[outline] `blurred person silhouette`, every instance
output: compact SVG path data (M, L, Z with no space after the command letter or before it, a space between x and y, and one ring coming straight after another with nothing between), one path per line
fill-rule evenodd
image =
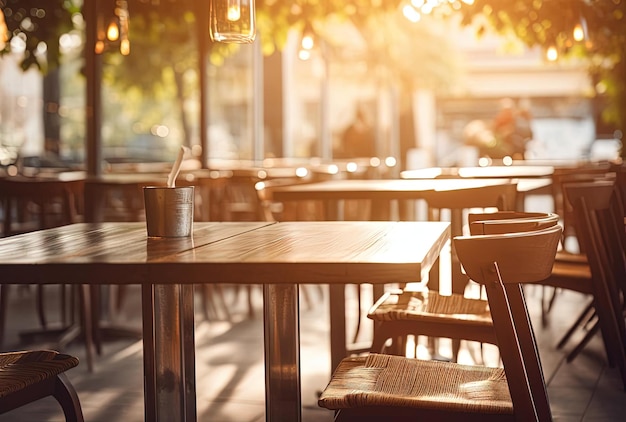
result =
M532 117L530 100L526 98L521 98L518 103L518 110L516 118L516 128L515 133L521 138L524 145L524 149L526 148L526 144L533 139L532 124Z
M493 158L501 158L508 155L514 159L524 159L524 155L526 148L526 143L532 139L531 120L531 116L529 106L527 100L520 101L519 109L511 98L503 98L500 103L500 110L493 120L492 127L496 142L498 148L494 155L489 155Z
M356 109L354 119L341 135L341 145L336 157L338 158L371 157L375 156L375 137L374 130L362 105L358 105Z

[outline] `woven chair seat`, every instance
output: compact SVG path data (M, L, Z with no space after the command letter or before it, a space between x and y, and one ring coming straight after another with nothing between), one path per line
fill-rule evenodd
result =
M503 368L492 368L481 366L470 366L443 362L412 359L391 355L371 354L366 357L354 357L344 359L335 371L331 381L320 397L318 403L322 407L333 410L371 406L386 407L402 407L461 412L477 412L487 414L513 414L513 406Z
M537 283L539 284L546 285L557 288L563 288L581 293L593 294L593 286L591 281L592 277L591 270L584 262L579 262L562 260L556 262L553 268L553 272L547 280Z
M388 292L372 307L367 317L375 321L388 321L401 320L426 321L433 319L440 323L444 322L448 319L452 323L457 323L461 321L465 321L488 326L492 326L492 323L487 300L467 298L460 294L441 295L437 292L427 289L418 291Z
M45 380L52 378L78 365L79 360L75 357L48 350L38 350L36 351L28 351L0 353L0 398L2 398Z

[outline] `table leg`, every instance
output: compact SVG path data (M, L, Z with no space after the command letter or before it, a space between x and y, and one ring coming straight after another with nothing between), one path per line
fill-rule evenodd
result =
M392 213L391 211L392 205L392 201L388 200L371 200L370 217L370 221L390 221Z
M455 293L463 294L467 285L469 278L462 272L460 263L454 247L454 243L451 244L451 280L452 282L451 291ZM451 209L451 237L459 236L463 234L463 209Z
M269 284L264 286L264 324L266 407L266 421L284 421L297 422L301 421L301 402L299 321L298 284Z
M343 358L347 356L346 337L345 304L345 285L341 284L331 284L329 288L330 326L331 369L331 374L335 370Z
M324 220L329 221L339 221L343 220L343 201L333 200L325 200L324 203L324 211L325 213Z
M193 285L143 285L142 290L142 300L144 339L144 375L145 421L196 421L196 415L194 322L193 317Z
M346 331L346 307L345 290L348 285L338 284L331 284L329 287L330 329L331 373L333 373L341 361L347 356L367 352L371 349L371 344L364 342L360 342L351 344L347 344ZM379 298L384 294L385 288L385 284L372 284L372 293L374 298ZM353 284L358 289L362 288L362 284ZM357 314L360 319L360 309L359 309ZM373 326L375 333L377 329L376 325Z

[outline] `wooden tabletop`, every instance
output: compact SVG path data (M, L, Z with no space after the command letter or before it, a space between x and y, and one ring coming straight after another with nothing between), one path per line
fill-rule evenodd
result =
M147 238L145 223L122 223L76 224L0 239L0 280L5 283L141 284L144 343L145 419L149 421L195 420L195 376L193 328L193 283L231 283L264 284L264 322L266 373L266 420L300 421L301 417L298 306L298 283L340 284L355 283L386 283L420 281L437 261L440 251L450 236L449 224L442 222L292 222L288 223L236 222L230 223L195 223L192 238Z
M335 283L370 282L419 281L424 268L428 269L438 255L432 256L432 242L419 242L423 237L438 242L444 241L446 224L413 223L335 222L278 223L235 222L229 223L194 223L193 238L147 238L145 223L112 223L78 224L6 238L0 240L0 275L13 283L84 283L86 279L92 284L175 283Z
M272 197L275 201L330 199L378 199L382 200L399 199L423 199L427 191L443 191L463 189L476 189L491 186L505 185L511 183L508 179L414 179L336 179L320 182L276 187L272 189Z
M408 179L454 178L527 178L550 177L554 171L554 167L546 165L516 165L512 166L499 166L477 167L436 167L401 171L401 178Z

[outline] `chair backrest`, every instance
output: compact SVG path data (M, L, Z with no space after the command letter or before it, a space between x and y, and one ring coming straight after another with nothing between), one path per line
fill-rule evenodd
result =
M555 212L562 217L564 232L564 236L576 236L575 224L571 204L563 187L565 183L576 182L587 182L605 178L607 173L611 170L609 165L605 163L585 165L575 168L555 168L552 178L552 195Z
M19 219L23 218L24 210L29 202L35 203L39 208L38 214L35 218L36 222L34 229L47 228L77 222L78 216L83 212L84 180L80 179L65 179L32 178L20 176L0 178L0 198L4 212L3 232L6 237L20 230L15 230L12 224L17 223ZM61 208L60 213L51 217L49 210L55 204L59 204ZM15 219L14 210L22 215Z
M580 207L578 213L574 213L576 220L584 220L579 224L586 224L586 237L582 240L585 246L594 240L599 241L604 248L593 252L605 254L609 264L618 287L626 293L626 252L624 251L626 235L624 228L624 210L621 203L621 195L616 184L612 181L599 181L595 182L566 184L564 188L571 202L573 208ZM593 234L595 235L594 239L588 238Z
M429 207L436 209L454 208L458 209L481 208L496 207L500 210L511 210L515 208L517 197L517 182L512 181L509 183L505 183L482 187L474 189L468 189L461 192L454 190L439 190L433 195L425 194Z
M470 227L470 234L474 235L487 234L499 234L515 232L541 230L541 229L554 226L559 223L559 216L554 213L526 212L504 211L500 211L492 213L475 213L469 214L468 219Z
M463 267L471 279L481 284L485 284L489 280L485 280L486 275L481 273L485 266L485 261L489 264L497 262L505 283L529 283L542 281L550 276L562 227L556 225L545 229L529 232L518 232L492 235L458 236L453 239ZM472 244L475 249L468 249L468 244ZM540 243L549 241L554 243Z
M626 210L626 164L623 164L615 169L616 173L616 179L619 197L621 200L622 208Z
M257 191L255 185L259 180L257 177L248 175L232 175L226 182L222 199L221 208L222 213L220 221L262 221L267 218Z
M563 229L558 225L544 229L536 231L490 235L466 236L454 237L454 243L459 259L471 279L484 285L487 295L492 316L493 324L515 411L517 420L551 420L551 413L538 351L521 284L541 281L549 277Z
M595 307L604 337L614 360L622 371L624 377L626 377L626 325L623 317L622 304L620 300L620 290L623 295L626 291L626 253L622 235L624 231L624 215L615 215L616 209L621 209L617 203L619 197L613 182L600 181L591 183L568 184L564 187L572 204L580 242L584 245L593 280Z

